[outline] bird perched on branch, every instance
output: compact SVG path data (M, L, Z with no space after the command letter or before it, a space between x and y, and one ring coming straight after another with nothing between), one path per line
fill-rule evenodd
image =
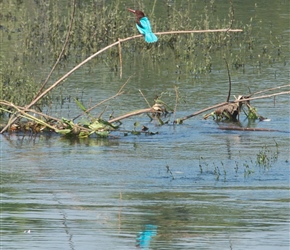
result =
M136 18L136 26L138 30L144 37L146 42L151 43L157 42L158 38L157 37L152 31L151 26L149 20L142 11L138 10L135 10L128 8L128 12L129 11L135 14Z

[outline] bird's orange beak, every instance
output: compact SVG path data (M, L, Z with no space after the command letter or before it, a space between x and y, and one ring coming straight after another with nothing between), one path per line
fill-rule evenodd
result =
M136 11L132 9L128 8L128 12L129 11L135 14Z

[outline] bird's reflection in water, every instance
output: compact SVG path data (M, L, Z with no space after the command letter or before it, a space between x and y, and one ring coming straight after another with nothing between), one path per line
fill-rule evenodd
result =
M136 240L137 242L136 246L139 248L144 249L149 249L150 243L153 237L157 235L157 226L149 224L147 224L142 232L138 233Z

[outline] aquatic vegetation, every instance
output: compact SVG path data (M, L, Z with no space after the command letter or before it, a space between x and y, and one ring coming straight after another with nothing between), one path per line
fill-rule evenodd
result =
M158 66L158 62L166 60L169 55L174 57L177 65L181 65L188 72L192 74L207 73L211 71L213 63L213 54L216 52L225 54L228 59L237 56L241 59L245 51L241 49L236 56L233 52L228 54L232 47L244 44L251 37L252 23L246 25L233 21L231 8L227 17L222 20L215 13L215 1L210 1L203 9L194 1L188 0L181 4L170 5L166 3L160 3L167 12L161 16L155 16L155 11L150 13L151 24L155 31L201 30L214 29L242 28L245 32L238 34L233 34L229 32L190 34L179 35L175 34L169 34L165 36L161 36L158 45L148 47L138 40L122 44L122 50L130 57L135 56L137 52L139 57L144 58L152 57L153 62ZM46 66L51 65L58 58L68 31L69 19L68 10L72 9L73 2L69 1L63 4L64 1L49 1L19 2L15 5L15 0L10 0L8 4L0 3L5 14L10 16L3 24L13 38L17 37L17 44L12 48L13 54L23 62L29 61ZM126 37L129 37L136 33L127 12L120 0L110 4L94 1L77 2L75 7L74 20L67 47L61 57L60 67L65 67L67 63L74 61L78 62L104 47ZM106 62L109 66L118 63L120 51L116 48L96 59L101 63ZM191 9L195 9L195 19L192 18ZM234 62L234 64L245 64L246 62ZM19 32L13 33L16 28ZM148 55L149 48L152 52ZM145 10L145 6L140 6ZM21 12L17 11L21 7Z
M275 151L272 150L267 146L266 145L262 147L262 148L257 155L257 157L256 162L259 167L263 167L267 169L271 167L271 163L272 165L276 160L277 162L279 151L278 145L275 141Z
M168 174L169 172L171 179L172 180L176 179L175 178L169 166L170 165L166 165L166 169Z
M275 145L269 146L262 146L260 150L257 151L255 159L251 158L241 161L240 158L242 156L231 156L237 159L225 160L221 160L219 163L211 159L210 161L208 157L200 156L197 162L197 165L193 165L192 168L198 167L199 169L198 177L204 180L204 177L211 180L219 182L220 181L224 182L231 181L238 179L256 178L255 175L268 172L276 161L278 161L278 156L279 152L277 143L275 141ZM178 179L174 175L168 165L166 165L166 171L170 176L172 181ZM196 169L193 171L196 172Z
M38 84L35 80L31 75L27 74L27 69L19 64L16 68L15 65L16 63L12 64L3 60L0 60L0 100L6 100L18 105L24 106L33 99L35 95L37 90ZM38 105L44 104L50 97L45 97Z
M248 178L255 174L262 167L263 169L268 171L272 166L278 159L279 151L277 143L275 141L275 146L270 147L266 145L261 148L257 153L256 159L249 158L249 159L240 163L239 159L235 160L234 165L228 165L223 161L220 162L220 165L214 162L207 160L206 157L200 156L198 161L198 165L200 170L200 176L211 175L216 181L220 181L222 179L219 177L223 176L223 181L226 182L229 175L233 178L239 178L242 173L244 178ZM243 172L239 172L239 169L243 169ZM206 171L203 170L206 169Z
M244 170L244 176L245 178L250 176L251 174L255 173L254 169L252 169L247 161L244 163L243 162Z
M219 178L221 174L218 166L215 166L215 163L213 163L214 167L214 174L216 178L216 181L219 181Z

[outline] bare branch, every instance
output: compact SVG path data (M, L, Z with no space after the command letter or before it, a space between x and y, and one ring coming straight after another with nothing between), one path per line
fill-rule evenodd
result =
M280 86L273 88L267 89L253 93L252 95L251 93L251 96L259 94L266 92L267 92L283 88L290 87L290 84L286 85Z
M53 84L35 98L34 99L31 103L26 106L26 109L28 109L34 105L42 98L46 95L52 90L58 86L61 82L67 78L78 69L91 60L103 52L123 42L137 38L142 37L144 36L140 35L135 35L135 36L124 38L126 39L120 39L116 42L110 45L109 45L95 53L83 61L68 72L59 79ZM197 33L206 33L227 32L241 32L244 30L238 29L215 29L213 30L200 30L178 31L158 32L154 34L162 35L175 34ZM1 131L0 133L4 133L10 125L10 124L14 123L17 119L17 116L16 118L12 119Z

